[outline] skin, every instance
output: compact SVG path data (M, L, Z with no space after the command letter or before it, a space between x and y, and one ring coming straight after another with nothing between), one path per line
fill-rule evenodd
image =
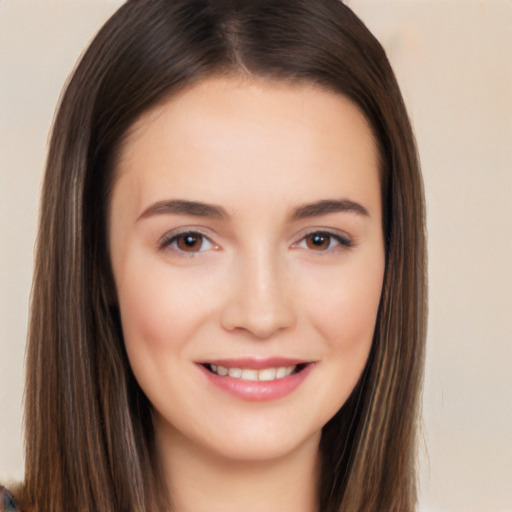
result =
M362 373L370 350L381 290L385 263L377 150L368 123L355 105L346 98L313 86L252 81L235 78L212 78L193 86L141 117L127 135L118 159L109 215L110 252L127 353L136 378L152 404L159 456L176 511L316 511L315 485L321 429L346 401ZM309 374L293 392L278 399L260 402L244 400L212 385L196 363L216 358L291 357L312 363ZM199 202L222 208L223 218L168 211L153 206L169 199ZM298 219L296 210L307 204L329 200L348 200L362 208L320 213L309 211ZM184 232L196 232L191 245L186 246ZM325 233L315 240L313 233Z

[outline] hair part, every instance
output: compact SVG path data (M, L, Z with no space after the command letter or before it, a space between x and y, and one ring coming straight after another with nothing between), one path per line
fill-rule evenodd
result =
M178 92L208 77L221 75L299 84L315 84L348 97L359 107L372 128L380 155L386 265L382 295L370 357L360 382L341 410L324 428L321 444L322 467L319 482L319 510L326 512L412 511L416 500L415 465L420 392L423 372L426 319L426 264L423 189L413 134L396 80L382 47L350 9L337 0L258 0L129 0L104 25L82 58L66 88L54 123L43 188L28 341L25 424L26 430L26 473L21 505L27 511L155 511L170 508L154 453L150 404L133 377L124 348L108 251L106 223L117 153L128 130L141 115Z

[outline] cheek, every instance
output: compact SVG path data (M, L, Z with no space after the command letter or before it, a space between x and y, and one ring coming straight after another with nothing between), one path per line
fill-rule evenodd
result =
M208 314L208 304L202 298L205 290L199 290L193 281L184 282L167 269L152 270L151 264L147 264L145 272L142 268L124 272L125 279L118 288L118 293L124 339L130 361L135 373L138 366L147 365L157 366L163 362L181 356L187 348L187 344Z
M346 352L347 356L353 352L355 358L359 354L367 354L372 341L381 293L384 264L378 260L372 265L343 269L337 276L332 276L320 287L322 291L309 300L309 313L311 322L330 346L331 350Z
M376 251L367 259L351 260L344 265L334 266L315 273L314 278L301 282L301 307L306 321L302 325L312 327L313 331L308 330L320 354L318 371L312 374L315 399L307 406L315 410L315 420L313 427L322 428L342 407L353 391L366 365L371 348L381 293L384 264L384 258L375 257L381 254Z

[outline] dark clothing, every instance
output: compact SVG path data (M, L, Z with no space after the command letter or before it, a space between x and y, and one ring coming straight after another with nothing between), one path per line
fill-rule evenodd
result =
M17 507L13 496L10 491L9 491L4 487L0 485L0 512L21 512Z

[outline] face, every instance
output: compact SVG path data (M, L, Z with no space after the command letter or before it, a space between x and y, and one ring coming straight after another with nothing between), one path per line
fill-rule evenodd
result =
M344 97L313 86L262 83L215 77L196 85L143 116L132 128L123 145L117 167L109 214L110 252L126 348L135 377L154 408L154 420L158 442L168 446L185 446L229 459L259 460L283 456L309 443L318 444L322 427L343 405L359 379L370 350L383 279L384 262L378 156L369 125L356 106Z

